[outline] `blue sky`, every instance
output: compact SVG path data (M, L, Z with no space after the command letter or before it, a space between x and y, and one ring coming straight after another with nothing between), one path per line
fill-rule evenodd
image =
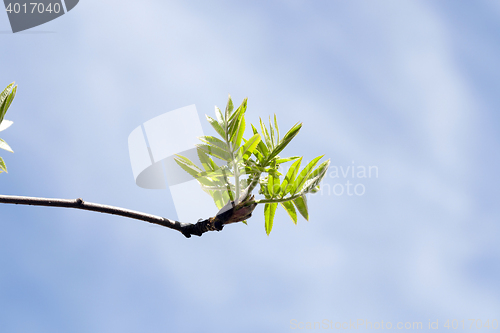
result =
M126 138L135 127L162 113L195 103L200 116L212 115L214 105L224 106L229 92L236 103L248 96L247 122L276 113L282 129L302 120L304 127L285 153L311 159L324 153L336 167L378 166L378 178L328 177L324 184L362 183L366 190L362 196L325 194L310 197L310 223L300 219L296 227L283 211L278 212L270 237L265 234L262 207L258 207L248 226L237 224L199 238L186 239L177 232L138 221L78 210L4 205L0 206L0 321L5 332L290 332L290 320L343 322L360 319L376 322L423 322L439 320L440 330L447 319L500 320L498 221L499 106L500 5L492 1L240 1L105 1L82 0L71 12L51 22L22 33L11 34L7 14L0 15L2 86L16 80L20 91L6 117L15 124L1 134L16 153L3 152L10 174L0 174L1 194L84 199L170 217L176 213L168 191L141 189L134 184ZM201 122L205 133L212 133L207 123Z

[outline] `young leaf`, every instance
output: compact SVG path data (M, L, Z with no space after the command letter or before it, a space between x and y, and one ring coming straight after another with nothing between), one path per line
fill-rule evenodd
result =
M295 224L297 224L297 214L294 206L292 202L290 201L286 201L280 203L282 207L286 210L288 214L294 223Z
M13 151L9 145L2 139L0 139L0 149L3 149L13 153Z
M254 151L256 147L259 143L261 140L260 134L257 134L253 136L248 140L247 140L245 144L239 149L238 154L239 156L243 156L242 157L245 162L251 155Z
M304 193L303 195L294 199L293 202L295 206L301 215L307 220L308 220L308 214L307 199Z
M267 157L267 156L269 153L269 151L266 145L261 139L258 145L258 148L257 148L259 152L260 152L263 157ZM252 128L254 135L257 134L258 134L258 132L252 123Z
M266 203L265 206L264 210L265 220L265 227L267 235L269 235L271 231L273 226L273 222L277 205L277 203Z
M195 178L198 178L200 173L203 171L199 168L192 162L187 158L183 156L179 155L176 155L176 157L174 157L175 162L184 170L189 173L189 174Z
M230 154L226 151L217 147L205 144L197 144L199 145L195 145L200 149L201 149L206 153L213 156L226 161L231 162L232 160Z
M274 125L276 130L277 136L276 142L280 143L280 137L279 128L278 126L276 114L274 114Z
M285 176L285 178L282 184L282 190L283 196L284 196L292 190L294 181L300 167L301 161L302 161L302 157L301 156L298 160L293 163Z
M223 197L221 191L214 191L214 193L213 198L216 205L218 209L221 209L224 205Z
M280 153L290 142L298 133L302 126L302 123L297 123L287 132L279 144L272 150L271 154L267 157L267 161L269 161Z
M291 191L292 194L299 193L301 189L307 179L307 177L311 171L317 163L324 155L321 155L312 160L301 172L297 177L297 178L294 182L293 187L293 191Z
M4 102L10 94L13 86L14 86L15 82L13 82L7 86L0 94L0 107L2 107L4 103Z
M4 93L6 93L7 89L11 87L13 84L12 82L0 95L0 123L2 123L3 119L15 96L17 91L17 86L14 86L12 90L4 98Z
M242 116L239 122L238 127L234 136L232 139L233 146L235 151L237 149L240 147L243 136L245 129L245 120L244 116Z
M225 139L226 137L225 131L224 130L216 120L207 115L206 116L206 117L209 122L216 131L221 137Z
M275 141L275 135L273 125L271 120L271 116L269 116L269 126L270 132L269 130L270 135L270 139L272 144L273 149L277 143L277 141Z
M221 140L215 137L211 136L201 136L203 137L199 137L199 138L201 141L217 148L219 148L229 153L229 148L227 144Z
M215 110L216 118L219 124L222 128L225 128L225 121L222 113L220 109L216 106L215 105Z
M236 116L239 116L240 112L244 113L246 112L247 104L247 98L245 98L241 104L234 113L232 113L230 117L227 119L228 123L234 121Z
M278 158L276 161L277 164L280 164L285 163L290 161L295 160L299 158L299 156L292 156L294 157L282 158Z
M307 178L306 182L304 183L303 190L301 190L305 193L310 192L316 192L315 190L321 182L324 177L325 176L328 169L328 167L330 163L330 159L319 165L318 168L311 172Z
M0 156L0 173L3 172L7 172L7 168L5 163L3 159Z
M213 171L218 168L211 158L201 150L199 149L197 149L197 151L198 157L205 171Z
M225 109L226 118L224 119L228 120L229 118L229 117L233 111L233 104L230 94L228 97L228 101L226 107L226 111Z
M269 134L265 125L263 124L262 119L260 119L260 123L262 134L264 137L264 139L268 149L271 150L273 149L273 147ZM268 158L268 162L270 159L271 158Z
M14 122L4 119L0 124L0 132L10 127L13 123Z

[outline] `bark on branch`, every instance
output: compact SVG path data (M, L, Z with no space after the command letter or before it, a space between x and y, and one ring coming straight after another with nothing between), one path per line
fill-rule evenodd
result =
M227 224L242 221L249 218L256 205L244 206L245 201L237 205L232 204L232 208L207 219L199 221L196 224L179 222L166 218L123 208L106 205L87 202L80 198L74 199L59 199L19 196L0 195L0 203L42 206L72 208L92 211L122 216L164 226L181 232L184 236L188 238L192 235L200 236L207 231L220 231L226 223Z

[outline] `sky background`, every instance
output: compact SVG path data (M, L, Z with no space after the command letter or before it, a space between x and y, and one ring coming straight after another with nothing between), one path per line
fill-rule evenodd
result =
M135 185L126 142L131 131L152 117L195 103L200 116L213 115L214 105L224 107L229 92L237 105L248 96L247 123L276 112L283 130L302 120L304 128L283 154L304 156L306 160L324 154L334 167L377 166L378 177L365 178L328 174L323 188L348 182L366 187L363 196L324 192L309 199L310 219L293 224L282 209L278 209L271 236L265 235L263 207L258 207L247 225L229 225L222 231L186 239L179 232L135 220L73 209L0 205L0 324L4 332L293 332L291 322L347 322L359 319L375 322L422 322L424 327L439 319L439 331L448 319L464 320L469 332L469 318L500 321L499 166L500 3L495 1L185 1L108 1L82 0L72 11L55 20L22 33L11 34L7 14L0 14L0 86L16 81L19 91L6 117L15 124L1 134L16 153L2 152L10 173L0 175L0 194L66 198L76 198L171 217L176 215L169 190L145 190ZM205 133L213 133L207 122L201 121Z

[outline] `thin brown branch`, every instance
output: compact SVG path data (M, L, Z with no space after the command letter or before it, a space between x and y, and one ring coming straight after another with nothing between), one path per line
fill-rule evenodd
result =
M194 224L190 223L183 223L159 216L149 214L123 208L87 202L80 198L74 199L59 199L5 195L0 195L0 203L28 205L72 208L92 211L122 216L147 222L163 226L179 231L188 238L192 235L200 236L207 231L222 230L224 224L235 222L232 212L227 212L222 216L216 216L198 222Z

